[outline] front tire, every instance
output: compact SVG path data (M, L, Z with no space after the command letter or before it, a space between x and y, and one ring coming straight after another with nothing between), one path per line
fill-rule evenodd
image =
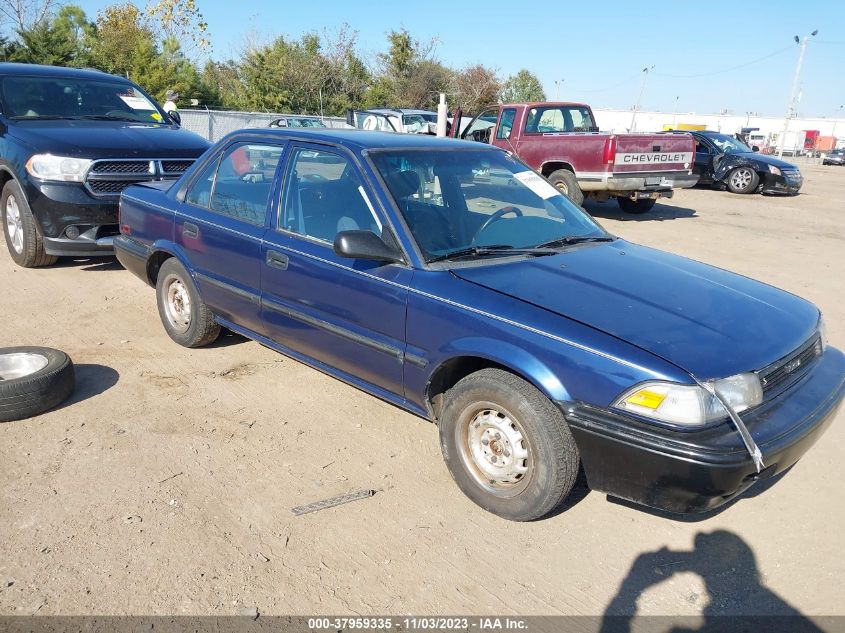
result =
M574 203L580 206L584 200L584 194L580 187L574 174L570 171L566 169L559 169L548 175L547 180Z
M11 257L16 264L24 268L33 268L51 265L57 261L57 257L49 255L44 251L43 242L27 200L22 190L16 181L10 179L3 188L0 198L0 213L7 246Z
M480 507L503 518L518 521L528 521L538 519L552 512L569 494L575 482L580 464L578 449L561 411L536 388L513 374L490 367L465 377L447 392L439 424L440 441L444 459L454 480L464 493Z
M166 260L159 270L156 282L157 305L160 317L165 329L172 340L185 347L192 348L205 346L215 341L220 333L220 326L216 323L212 312L202 300L191 277L180 262L175 257Z
M656 199L640 199L635 201L629 198L623 197L616 197L617 203L621 210L630 214L642 214L647 212L653 208L656 202Z
M759 183L759 176L751 167L739 167L734 169L727 175L726 184L729 191L738 194L749 194L755 191Z

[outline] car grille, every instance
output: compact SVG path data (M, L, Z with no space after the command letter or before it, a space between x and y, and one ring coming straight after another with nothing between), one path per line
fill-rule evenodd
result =
M194 163L194 159L106 159L93 162L87 174L85 184L90 193L97 197L104 197L117 196L127 187L142 182L178 178Z
M822 353L822 342L818 334L808 342L784 358L758 372L762 385L764 396L770 395L777 391L782 391L796 382Z
M789 181L800 182L802 178L800 171L797 169L782 169L782 172L785 178Z

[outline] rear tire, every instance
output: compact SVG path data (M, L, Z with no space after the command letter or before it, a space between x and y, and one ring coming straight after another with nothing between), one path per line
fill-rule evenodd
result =
M559 169L548 175L547 180L574 203L580 206L584 200L584 195L580 187L574 174L570 171L566 169Z
M16 264L24 268L33 268L51 265L57 261L57 257L45 254L43 241L25 195L15 180L9 180L3 188L0 198L0 214L7 246L11 257Z
M738 167L729 172L725 180L728 190L736 194L748 194L752 193L756 190L759 183L759 175L750 167L744 166Z
M439 423L440 440L444 459L455 482L468 497L483 509L509 520L524 521L539 519L556 509L571 491L579 470L579 452L562 412L535 387L518 377L501 369L487 368L465 377L447 392Z
M630 214L642 214L647 212L652 209L656 202L656 199L641 199L635 201L625 197L617 197L616 199L619 207L623 211Z
M166 331L172 340L185 347L192 348L205 346L215 341L220 333L220 326L215 322L213 313L202 300L192 279L182 264L175 258L171 257L162 264L158 272L156 286L157 304L160 317Z
M74 366L67 354L57 349L40 347L23 346L19 347L0 348L0 423L32 417L57 406L69 397L75 386Z

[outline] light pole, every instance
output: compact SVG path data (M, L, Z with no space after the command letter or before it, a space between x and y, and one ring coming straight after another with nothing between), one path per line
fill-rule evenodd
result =
M832 130L831 135L834 139L834 150L837 144L836 137L836 128L838 121L842 114L842 111L845 106L841 105L838 108L836 118L835 116Z
M673 109L673 113L672 128L674 129L676 124L677 112L677 106L679 98L679 96L676 96L674 100Z
M798 35L794 36L794 41L798 44L800 44L800 48L798 60L793 80L791 92L786 115L782 137L779 143L778 158L782 157L790 120L795 114L795 107L796 93L798 88L801 69L806 48L809 39L817 34L819 30L815 30L801 40Z
M560 80L555 80L554 82L556 89L556 101L559 100L560 96L560 88L563 83L564 83L564 79L558 79Z
M654 69L654 64L650 67L645 67L642 71L643 75L639 93L637 100L634 106L630 128L630 132L633 132L635 129L635 123L637 112L639 108L644 91L648 74L650 70Z

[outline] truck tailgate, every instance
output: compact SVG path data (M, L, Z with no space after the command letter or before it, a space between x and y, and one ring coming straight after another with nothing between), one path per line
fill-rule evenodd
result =
M685 134L624 134L615 136L616 144L613 170L614 174L641 172L689 171L692 167L694 161L695 143L691 135Z

